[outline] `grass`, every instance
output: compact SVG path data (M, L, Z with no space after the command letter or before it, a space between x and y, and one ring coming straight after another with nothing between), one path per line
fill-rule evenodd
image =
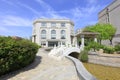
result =
M87 70L92 74L99 80L120 80L120 68L111 67L107 66L100 65L88 63L83 63Z

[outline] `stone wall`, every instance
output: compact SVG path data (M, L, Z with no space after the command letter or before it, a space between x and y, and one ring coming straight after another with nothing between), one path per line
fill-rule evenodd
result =
M89 56L89 62L92 63L106 65L107 66L120 67L120 56L108 56L97 54L89 54L88 58Z

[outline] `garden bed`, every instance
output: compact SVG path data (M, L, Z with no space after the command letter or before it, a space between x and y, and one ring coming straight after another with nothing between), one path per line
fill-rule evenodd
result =
M88 63L83 63L87 70L91 73L99 80L119 80L120 78L120 68L112 67L100 65Z
M110 66L116 67L120 67L120 56L117 56L120 54L105 54L101 53L101 54L97 53L97 54L92 55L94 54L89 54L88 57L89 58L88 62L92 63L105 65Z

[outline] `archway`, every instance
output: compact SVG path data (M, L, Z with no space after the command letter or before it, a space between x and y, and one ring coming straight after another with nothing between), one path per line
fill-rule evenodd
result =
M78 59L79 57L79 53L75 52L73 52L68 55Z

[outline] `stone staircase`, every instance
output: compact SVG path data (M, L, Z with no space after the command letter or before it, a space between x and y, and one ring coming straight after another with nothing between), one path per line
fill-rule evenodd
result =
M61 60L65 58L64 57L69 55L70 53L75 52L80 53L80 50L81 48L71 46L67 47L63 45L57 47L55 47L50 51L48 55L53 58L57 60Z

